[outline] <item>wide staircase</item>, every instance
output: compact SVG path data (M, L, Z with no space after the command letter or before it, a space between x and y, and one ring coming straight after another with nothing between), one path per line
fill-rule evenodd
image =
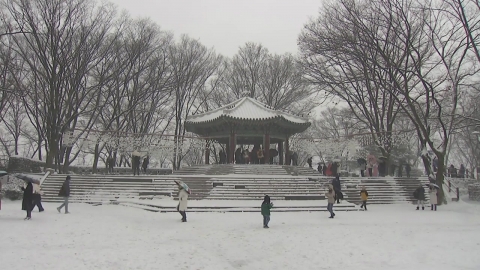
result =
M183 181L193 190L189 199L202 202L223 200L223 207L207 207L205 203L199 203L198 211L203 211L228 208L232 211L240 211L236 202L261 201L267 193L274 201L285 201L284 210L307 210L309 201L314 210L325 211L324 207L325 193L332 178L320 175L317 171L307 167L300 167L273 165L207 165L186 168L176 172L172 175L145 175L137 176L115 175L72 175L71 184L71 196L70 201L96 204L109 203L127 204L151 208L157 206L156 211L174 211L176 203L170 205L176 199L177 189L174 179ZM358 209L354 206L360 204L360 191L362 186L366 187L369 193L369 204L409 203L413 201L413 192L421 184L427 184L429 180L425 177L399 178L388 177L384 178L372 178L342 177L341 181L344 198L343 206L345 210ZM66 175L55 175L48 176L42 185L44 193L43 200L47 202L61 202L62 198L57 196ZM168 202L169 206L163 207L158 206ZM303 202L300 208L296 202ZM252 208L244 207L247 211ZM154 211L155 209L145 209Z

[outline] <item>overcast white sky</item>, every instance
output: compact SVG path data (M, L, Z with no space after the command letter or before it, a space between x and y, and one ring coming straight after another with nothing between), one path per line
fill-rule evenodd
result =
M316 18L322 0L109 0L123 10L127 10L132 17L148 17L159 24L163 30L172 31L177 38L182 34L188 34L191 38L199 39L201 43L210 48L214 48L217 53L230 57L237 53L239 47L243 46L247 42L260 43L272 53L281 54L288 52L294 54L298 53L297 38L304 24L308 22L310 18Z

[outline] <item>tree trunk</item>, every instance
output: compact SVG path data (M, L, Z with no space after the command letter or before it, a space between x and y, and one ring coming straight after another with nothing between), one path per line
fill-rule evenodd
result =
M99 143L95 144L94 154L94 158L92 172L94 175L97 171L98 164L99 158L99 144L97 144Z
M68 173L69 169L70 161L70 156L72 149L72 147L66 147L66 148L63 155L63 169L64 173Z

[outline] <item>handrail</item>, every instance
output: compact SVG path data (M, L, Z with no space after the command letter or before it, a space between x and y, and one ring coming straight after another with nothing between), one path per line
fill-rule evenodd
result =
M444 175L444 179L446 179L448 184L447 185L449 194L453 189L453 191L456 196L456 198L452 198L453 201L459 201L460 197L459 187L457 187L453 182L452 184L451 178L446 175Z

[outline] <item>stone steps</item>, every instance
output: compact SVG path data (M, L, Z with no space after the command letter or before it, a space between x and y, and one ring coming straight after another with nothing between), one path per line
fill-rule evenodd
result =
M123 198L146 199L169 196L176 196L177 192L174 180L182 180L193 190L190 199L225 200L261 200L265 194L269 194L273 199L282 200L290 198L318 200L322 200L327 185L333 177L326 177L321 175L313 169L302 167L271 165L209 165L182 169L185 175L179 174L160 176L143 175L139 176L111 175L93 175L87 176L73 175L71 183L72 193L72 200L84 202L104 202L117 201ZM360 203L360 187L365 185L370 195L369 204L386 203L405 203L413 200L413 192L418 186L420 182L429 182L426 178L422 180L415 178L368 178L342 177L341 182L345 200L356 204ZM41 186L45 193L44 200L59 202L63 199L56 197L66 175L51 175ZM211 175L197 174L186 174L193 172L206 172L217 173ZM314 176L296 176L300 173L310 173ZM234 171L240 174L227 174L221 175L221 173ZM280 174L270 175L263 173L273 171Z

